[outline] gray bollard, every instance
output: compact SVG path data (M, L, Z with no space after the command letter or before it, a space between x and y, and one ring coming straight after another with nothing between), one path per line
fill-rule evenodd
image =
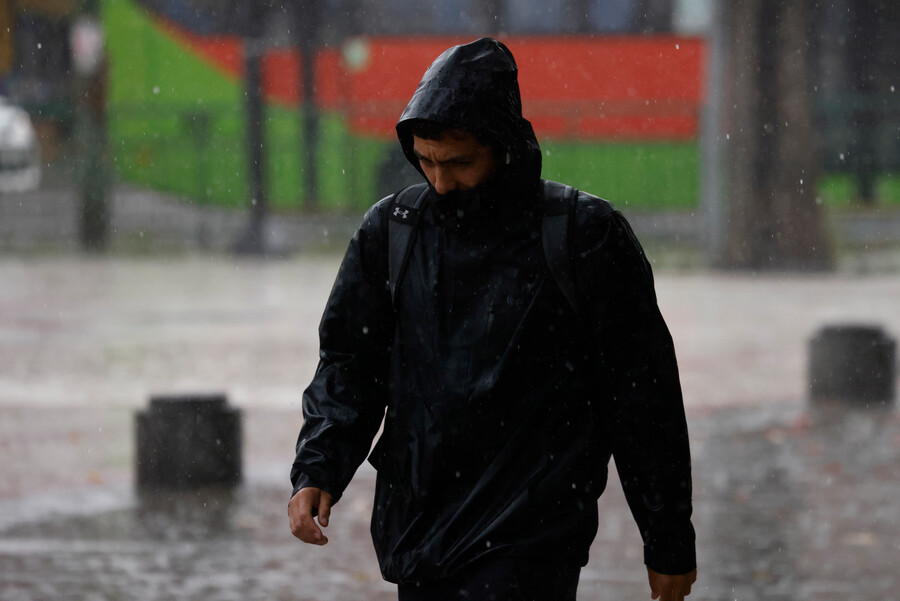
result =
M844 324L823 327L809 342L809 388L811 401L845 401L863 404L869 403L888 404L895 399L896 343L878 326Z
M136 442L136 481L140 488L165 488L184 489L208 486L237 486L242 479L242 454L241 415L239 410L229 407L225 395L177 395L152 397L148 408L135 414Z

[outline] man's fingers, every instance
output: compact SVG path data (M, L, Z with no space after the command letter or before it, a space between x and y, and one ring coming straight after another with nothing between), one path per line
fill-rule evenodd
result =
M322 491L320 498L320 501L318 509L318 519L321 526L326 527L328 526L331 511L332 497L328 492Z
M648 573L652 599L662 601L682 601L690 594L692 586L696 581L696 570L686 574L676 575L665 575L657 573L648 568Z
M323 545L329 541L315 522L312 511L314 507L319 507L322 502L322 498L327 496L328 502L326 511L330 513L331 495L315 488L304 488L297 492L289 502L288 509L290 525L293 535L302 541L310 544Z
M311 517L302 517L292 520L291 529L293 534L302 541L311 544L323 545L328 541L322 533Z

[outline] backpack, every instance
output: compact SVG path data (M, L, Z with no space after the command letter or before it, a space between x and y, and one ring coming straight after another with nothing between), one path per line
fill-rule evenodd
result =
M560 290L582 323L586 323L576 291L574 269L570 254L569 241L579 191L571 186L542 179L544 211L542 222L542 239L545 258L551 274ZM388 266L391 297L395 298L396 289L403 276L411 252L420 210L429 189L424 182L406 188L396 194L389 213L388 236L389 255Z

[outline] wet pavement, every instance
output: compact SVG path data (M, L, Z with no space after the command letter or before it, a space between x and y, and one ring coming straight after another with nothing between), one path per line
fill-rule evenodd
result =
M0 257L0 454L0 599L209 599L386 600L394 598L393 587L381 581L367 532L375 472L364 465L334 514L326 548L307 547L291 538L286 522L287 478L299 417L299 395L316 366L316 325L338 263L336 256L301 256L272 263L192 254L176 258ZM900 600L900 419L895 408L812 405L806 401L806 343L822 325L847 322L877 323L893 336L900 335L900 275L859 275L758 277L660 271L658 294L678 349L693 444L700 577L692 600ZM195 391L224 392L244 413L245 483L233 492L209 490L173 495L140 495L133 487L133 415L152 395ZM648 599L638 535L614 476L601 502L601 521L589 566L582 573L579 600Z
M396 597L392 587L381 580L367 534L375 472L365 464L334 513L326 548L306 546L293 539L287 529L285 476L291 437L282 411L248 410L248 438L254 441L248 454L246 483L234 491L210 489L191 492L138 494L125 470L100 470L80 483L45 483L43 491L0 500L0 599L205 599L388 600ZM691 598L710 600L897 600L900 512L896 497L900 487L900 421L895 411L772 405L764 409L741 407L693 411L690 417L694 449L695 507L701 577ZM614 474L609 489L600 502L600 528L579 588L579 600L648 599L638 537ZM287 458L281 461L268 449L275 438ZM84 452L84 439L69 448L76 455Z

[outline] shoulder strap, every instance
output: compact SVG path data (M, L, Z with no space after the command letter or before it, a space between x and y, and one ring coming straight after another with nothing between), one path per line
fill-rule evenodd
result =
M412 241L417 228L419 212L429 187L424 183L408 187L396 194L390 209L388 233L389 259L388 264L390 291L393 300L397 285L401 281L412 246Z
M546 180L542 183L544 187L544 215L542 221L542 239L545 256L551 275L580 320L585 321L576 290L574 266L571 259L569 238L570 230L573 225L578 190L570 186Z

